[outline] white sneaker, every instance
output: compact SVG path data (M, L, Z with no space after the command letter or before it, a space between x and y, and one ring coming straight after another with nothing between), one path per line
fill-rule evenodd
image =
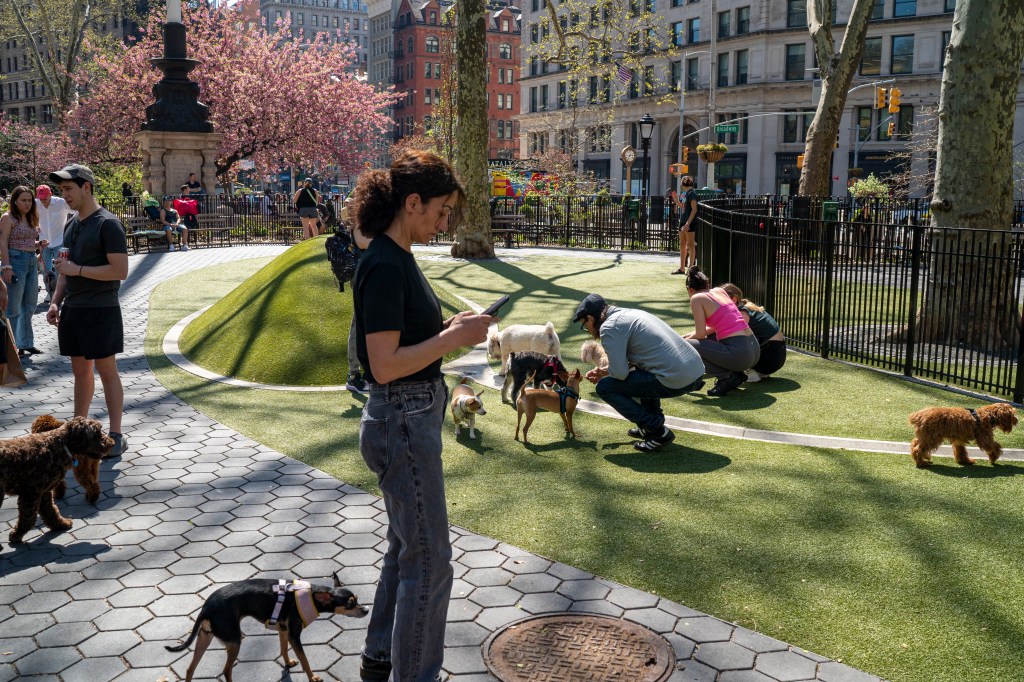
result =
M186 252L184 251L189 251L189 248L187 244L182 244L180 248L180 251Z
M747 369L745 373L747 377L746 382L749 383L755 383L761 381L762 377L758 372L752 369Z
M169 245L169 252L175 252L176 248L173 244L171 245Z

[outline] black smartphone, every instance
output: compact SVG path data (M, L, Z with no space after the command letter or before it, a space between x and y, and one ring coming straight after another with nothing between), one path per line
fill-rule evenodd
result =
M490 306L479 314L483 315L491 316L495 315L502 306L509 301L509 296L505 295L500 298L496 301Z

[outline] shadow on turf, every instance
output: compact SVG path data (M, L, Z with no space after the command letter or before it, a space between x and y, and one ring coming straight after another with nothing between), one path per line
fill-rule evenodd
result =
M976 458L977 464L973 466L962 466L947 458L937 458L931 466L924 468L927 472L945 477L958 478L987 479L1014 476L1024 474L1024 463L1016 462L1005 462L992 466L983 458Z
M703 474L713 472L728 466L732 460L725 456L689 448L675 444L656 452L646 453L635 451L605 455L606 461L617 466L625 467L637 472L645 473ZM604 449L616 447L631 447L631 441L624 443L606 443Z

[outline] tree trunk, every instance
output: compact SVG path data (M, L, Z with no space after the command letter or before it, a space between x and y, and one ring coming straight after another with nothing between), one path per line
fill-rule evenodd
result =
M958 0L951 39L946 52L939 107L939 141L932 210L932 228L972 228L986 232L933 231L919 332L926 341L962 344L990 351L1013 351L1017 348L1020 320L1015 294L1018 265L1010 256L1019 250L1011 248L1010 230L1013 208L1012 177L1013 129L1021 63L1024 58L1024 5L1018 0Z
M808 130L799 193L804 196L830 196L831 164L849 88L861 60L873 0L854 0L848 24L839 53L835 53L831 22L832 4L838 0L807 0L807 12L810 32L819 64L819 75L822 81L821 95L814 118Z
M458 228L451 252L453 256L465 258L494 258L494 253L490 230L489 195L487 166L488 142L488 127L486 97L486 7L483 0L459 0L457 7L457 49L458 63L457 128L458 132L457 171L467 191L467 203L462 224Z

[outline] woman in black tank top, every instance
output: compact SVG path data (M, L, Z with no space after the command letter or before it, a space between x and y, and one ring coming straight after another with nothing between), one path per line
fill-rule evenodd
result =
M320 200L319 193L313 188L311 179L305 178L303 186L298 189L293 197L293 201L300 219L303 229L303 240L318 236L317 224L319 216L316 207Z

